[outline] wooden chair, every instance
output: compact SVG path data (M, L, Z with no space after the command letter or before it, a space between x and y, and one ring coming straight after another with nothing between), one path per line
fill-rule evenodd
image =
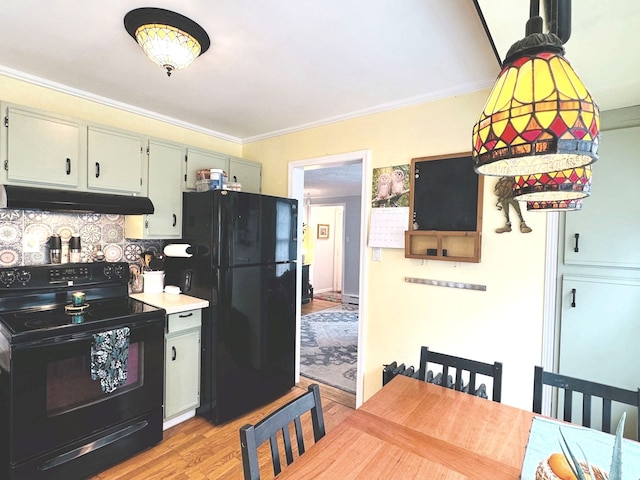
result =
M306 412L310 411L313 428L314 441L318 442L325 434L325 428L319 388L318 384L313 384L308 387L308 392L293 400L272 413L261 421L254 425L247 424L240 429L240 436L244 476L245 480L260 480L257 449L268 439L270 440L271 453L274 475L278 475L281 471L280 456L278 446L277 433L281 430L287 463L287 465L291 464L294 460L289 427L292 421L295 427L295 433L298 449L298 456L305 452L302 427L300 416Z
M496 402L501 402L502 367L502 363L498 362L491 364L445 354L431 351L425 345L421 349L420 366L419 370L420 374L420 380L434 382L428 376L429 372L427 368L428 363L438 364L442 366L442 371L440 374L441 382L435 381L444 386L457 390L487 398L484 384L479 384L477 377L479 375L492 378L492 395L491 399ZM448 378L450 374L449 369L455 369L455 381L452 374L452 385L447 385ZM467 385L462 384L465 376L469 376Z
M542 407L543 385L550 385L555 392L564 391L563 399L558 394L558 414L556 418L560 418L560 411L562 411L562 420L572 423L573 392L582 394L582 426L591 428L592 406L593 397L602 399L602 413L601 431L611 434L611 426L612 402L630 405L638 408L640 404L640 387L636 390L630 390L567 376L561 374L544 371L542 367L536 366L534 372L533 412L542 414ZM637 420L637 438L640 438L640 413Z

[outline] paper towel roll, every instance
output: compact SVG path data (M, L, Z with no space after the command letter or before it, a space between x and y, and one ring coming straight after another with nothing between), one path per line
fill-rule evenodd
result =
M185 257L187 258L192 256L192 254L186 250L191 250L191 244L170 244L165 246L163 250L164 254L169 257Z

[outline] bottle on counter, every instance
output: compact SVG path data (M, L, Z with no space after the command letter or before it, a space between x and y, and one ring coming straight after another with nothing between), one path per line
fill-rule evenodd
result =
M50 263L55 264L60 264L62 260L62 243L61 238L59 234L54 234L49 237L49 245Z
M79 234L73 234L69 241L69 261L72 263L77 263L81 262L81 240Z

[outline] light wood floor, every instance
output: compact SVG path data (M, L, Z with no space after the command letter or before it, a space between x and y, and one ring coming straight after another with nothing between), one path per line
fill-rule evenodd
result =
M239 428L248 423L255 423L285 403L305 392L306 388L296 386L285 396L240 418L220 426L215 426L200 417L195 417L165 431L163 441L156 446L141 453L132 458L93 477L93 480L134 480L167 479L184 480L189 479L226 480L243 479L243 475L239 435ZM325 386L321 386L323 413L327 432L336 427L353 410L325 396ZM273 478L273 472L270 466L270 456L267 442L259 450L259 458L262 478ZM313 444L310 416L305 414L303 424L305 447Z
M315 299L305 304L301 304L301 315L305 315L316 312L321 311L325 309L335 307L339 305L338 303L317 299Z
M300 383L283 397L240 418L219 426L214 425L200 417L195 417L165 431L162 442L155 446L93 477L93 480L138 480L161 479L185 480L189 479L226 480L243 479L239 432L240 427L248 423L255 423L282 405L305 392L309 384L315 382L302 377ZM355 396L330 386L320 384L324 417L327 432L336 427L355 407ZM262 478L273 478L267 441L259 451ZM320 300L314 300L302 306L302 315L336 306L336 303ZM303 420L306 447L314 442L308 413Z

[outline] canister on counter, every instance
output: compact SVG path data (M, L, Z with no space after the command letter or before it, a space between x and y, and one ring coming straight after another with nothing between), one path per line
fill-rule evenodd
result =
M210 169L210 190L215 190L223 188L224 178L224 171L221 169Z

